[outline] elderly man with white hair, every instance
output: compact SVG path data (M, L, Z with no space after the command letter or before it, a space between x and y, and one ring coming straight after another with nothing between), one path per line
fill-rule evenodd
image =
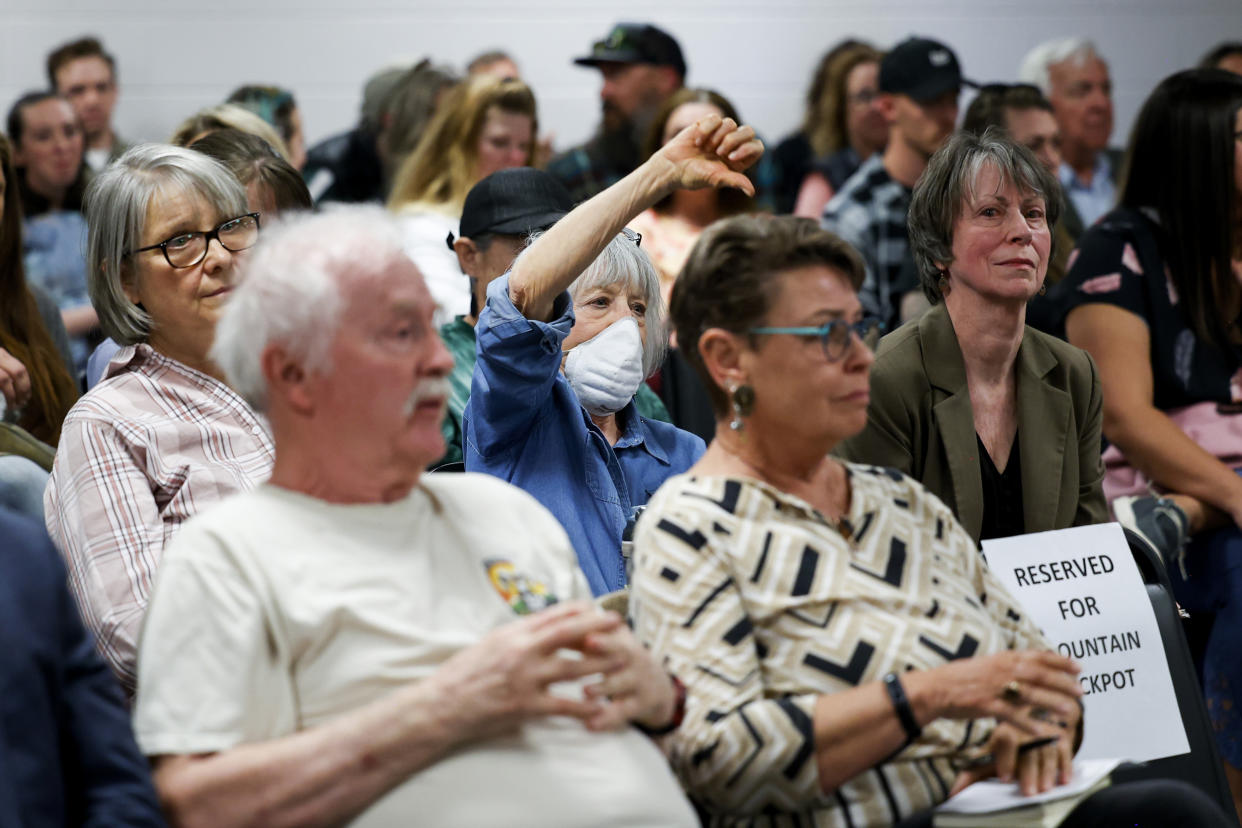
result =
M648 732L670 730L678 723L685 692L634 639L619 616L596 609L565 533L555 519L520 489L485 475L422 473L445 450L440 428L452 360L432 325L434 302L389 219L379 208L355 207L289 220L261 240L218 325L212 356L241 395L268 416L277 449L271 481L189 521L165 555L141 641L135 730L172 823L177 825L542 826L692 826L696 819Z
M1071 208L1063 218L1063 223L1074 239L1116 204L1116 184L1122 152L1108 147L1113 127L1112 86L1108 67L1092 41L1077 36L1044 42L1032 49L1022 61L1019 72L1022 81L1038 86L1050 102L1061 133L1061 151L1063 158L1058 174Z

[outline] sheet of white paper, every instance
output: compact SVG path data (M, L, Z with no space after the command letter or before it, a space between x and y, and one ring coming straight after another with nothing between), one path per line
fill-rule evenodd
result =
M1119 757L1140 762L1185 753L1189 748L1155 617L1144 584L1119 524L1110 523L983 541L983 549L991 569L1031 616L1057 650L1076 659L1082 668L1079 680L1084 692L1085 736L1079 759Z
M1002 783L996 780L988 780L976 783L943 803L937 808L938 812L969 814L998 812L1037 803L1051 801L1079 794L1089 789L1116 767L1122 760L1112 759L1074 761L1074 773L1070 782L1062 786L1056 786L1046 792L1029 796L1022 796L1017 782Z

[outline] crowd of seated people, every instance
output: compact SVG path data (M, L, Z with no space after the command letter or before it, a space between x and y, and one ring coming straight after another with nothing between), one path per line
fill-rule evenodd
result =
M988 567L981 541L1118 520L1162 559L1178 602L1196 616L1202 689L1235 807L1180 781L1123 782L1085 796L1062 826L1230 826L1242 807L1242 567L1242 286L1242 45L1226 41L1149 92L1124 150L1114 149L1110 67L1093 42L1076 36L1034 45L1007 80L981 85L958 124L966 74L949 44L914 35L883 49L849 37L818 62L800 128L771 151L719 91L685 85L688 61L674 35L650 23L619 23L573 63L600 72L601 122L590 140L558 152L540 136L535 93L510 52L488 48L459 70L429 59L386 66L366 80L358 124L309 148L294 91L255 79L149 142L122 141L115 127L118 61L92 36L50 50L45 88L14 101L0 142L0 636L9 692L0 708L0 825L72 825L815 826L930 828L937 805L981 779L1012 781L1028 796L1069 782L1086 725L1079 672Z

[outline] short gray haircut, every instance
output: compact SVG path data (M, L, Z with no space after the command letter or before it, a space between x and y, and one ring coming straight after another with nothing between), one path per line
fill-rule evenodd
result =
M262 366L263 353L270 345L281 344L310 374L322 374L331 369L330 352L351 285L382 277L395 263L409 260L403 250L401 233L391 214L377 205L329 205L320 213L289 213L264 232L243 265L240 279L218 321L210 357L225 375L232 387L258 411L267 410L267 385Z
M202 197L223 220L243 214L247 209L246 191L228 169L213 159L201 153L166 144L140 144L131 148L93 179L85 194L85 216L89 228L86 261L88 291L104 332L118 343L127 345L147 341L154 322L146 311L129 300L124 291L125 280L133 276L126 270L133 265L128 260L132 251L143 246L143 233L152 199L158 194L180 193Z
M1103 60L1092 40L1080 37L1068 37L1046 41L1036 46L1027 53L1020 64L1019 77L1021 81L1037 86L1047 98L1051 94L1050 71L1051 66L1067 61L1080 65L1091 59Z
M645 376L650 376L662 365L667 349L666 311L656 270L649 257L632 238L622 233L615 236L600 254L570 285L569 290L573 302L590 289L624 283L629 292L641 295L646 306L644 317L643 368ZM533 233L528 243L527 251L533 243L543 233ZM515 261L515 265L526 254L524 250Z
M967 201L975 196L974 187L982 170L989 165L997 169L1003 182L1013 182L1021 193L1032 193L1044 198L1046 220L1051 233L1063 209L1063 198L1059 182L1027 148L1015 142L1000 128L992 126L980 136L964 131L956 132L943 147L934 154L914 190L908 214L909 244L924 292L933 305L943 298L939 283L945 269L953 260L953 228Z

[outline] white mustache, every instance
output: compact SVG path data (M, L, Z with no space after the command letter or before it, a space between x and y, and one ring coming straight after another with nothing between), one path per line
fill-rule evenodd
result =
M403 412L406 417L411 416L419 405L424 401L431 398L438 398L445 399L451 394L451 387L446 377L435 377L420 382L411 393L404 404Z

